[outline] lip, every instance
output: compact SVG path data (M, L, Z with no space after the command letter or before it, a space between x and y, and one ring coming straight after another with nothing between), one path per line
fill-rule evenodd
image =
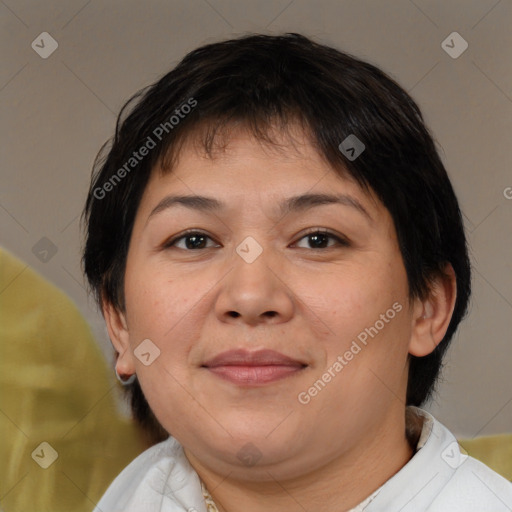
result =
M219 377L239 385L260 385L265 384L283 379L302 370L307 366L304 362L294 359L272 350L267 349L252 352L247 350L230 350L222 353L205 362L202 366L206 368L214 374Z

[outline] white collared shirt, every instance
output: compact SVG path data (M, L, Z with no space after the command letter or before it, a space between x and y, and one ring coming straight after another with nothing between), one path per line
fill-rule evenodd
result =
M424 418L422 429L416 452L409 462L383 485L350 512L512 512L512 484L480 462L461 453L458 443L450 431L424 410L412 408ZM199 477L188 461L179 442L172 437L148 449L127 466L109 487L93 512L207 512Z

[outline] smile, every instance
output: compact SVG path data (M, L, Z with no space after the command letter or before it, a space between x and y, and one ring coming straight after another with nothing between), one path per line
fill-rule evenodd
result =
M283 379L299 372L308 366L304 363L274 351L268 350L262 350L255 352L251 352L244 350L231 350L220 354L207 362L202 366L218 377L238 385L254 386L261 385L277 381Z

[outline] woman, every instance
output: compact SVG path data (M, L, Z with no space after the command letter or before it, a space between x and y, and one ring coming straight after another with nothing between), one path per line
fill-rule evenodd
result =
M139 95L127 115L122 111L111 148L98 159L85 211L87 237L84 255L84 269L105 317L110 337L117 353L116 372L129 391L135 418L161 441L133 461L110 486L96 511L350 511L506 511L512 506L511 485L484 465L462 454L451 432L419 407L431 396L446 349L467 308L470 291L470 269L462 220L456 197L417 105L395 82L375 67L294 33L282 36L255 35L205 46L188 54L178 66Z

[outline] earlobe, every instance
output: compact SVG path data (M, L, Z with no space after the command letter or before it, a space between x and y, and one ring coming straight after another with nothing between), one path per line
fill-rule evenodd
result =
M110 339L118 355L116 362L116 369L119 375L131 375L135 373L135 366L129 340L129 331L125 313L118 310L113 304L108 301L104 300L102 304L102 309Z
M420 358L431 353L443 339L448 328L454 309L456 298L456 278L455 273L451 264L446 264L443 274L435 277L431 284L431 291L428 297L423 300L417 299L414 306L412 322L413 321L411 339L409 345L409 353Z

